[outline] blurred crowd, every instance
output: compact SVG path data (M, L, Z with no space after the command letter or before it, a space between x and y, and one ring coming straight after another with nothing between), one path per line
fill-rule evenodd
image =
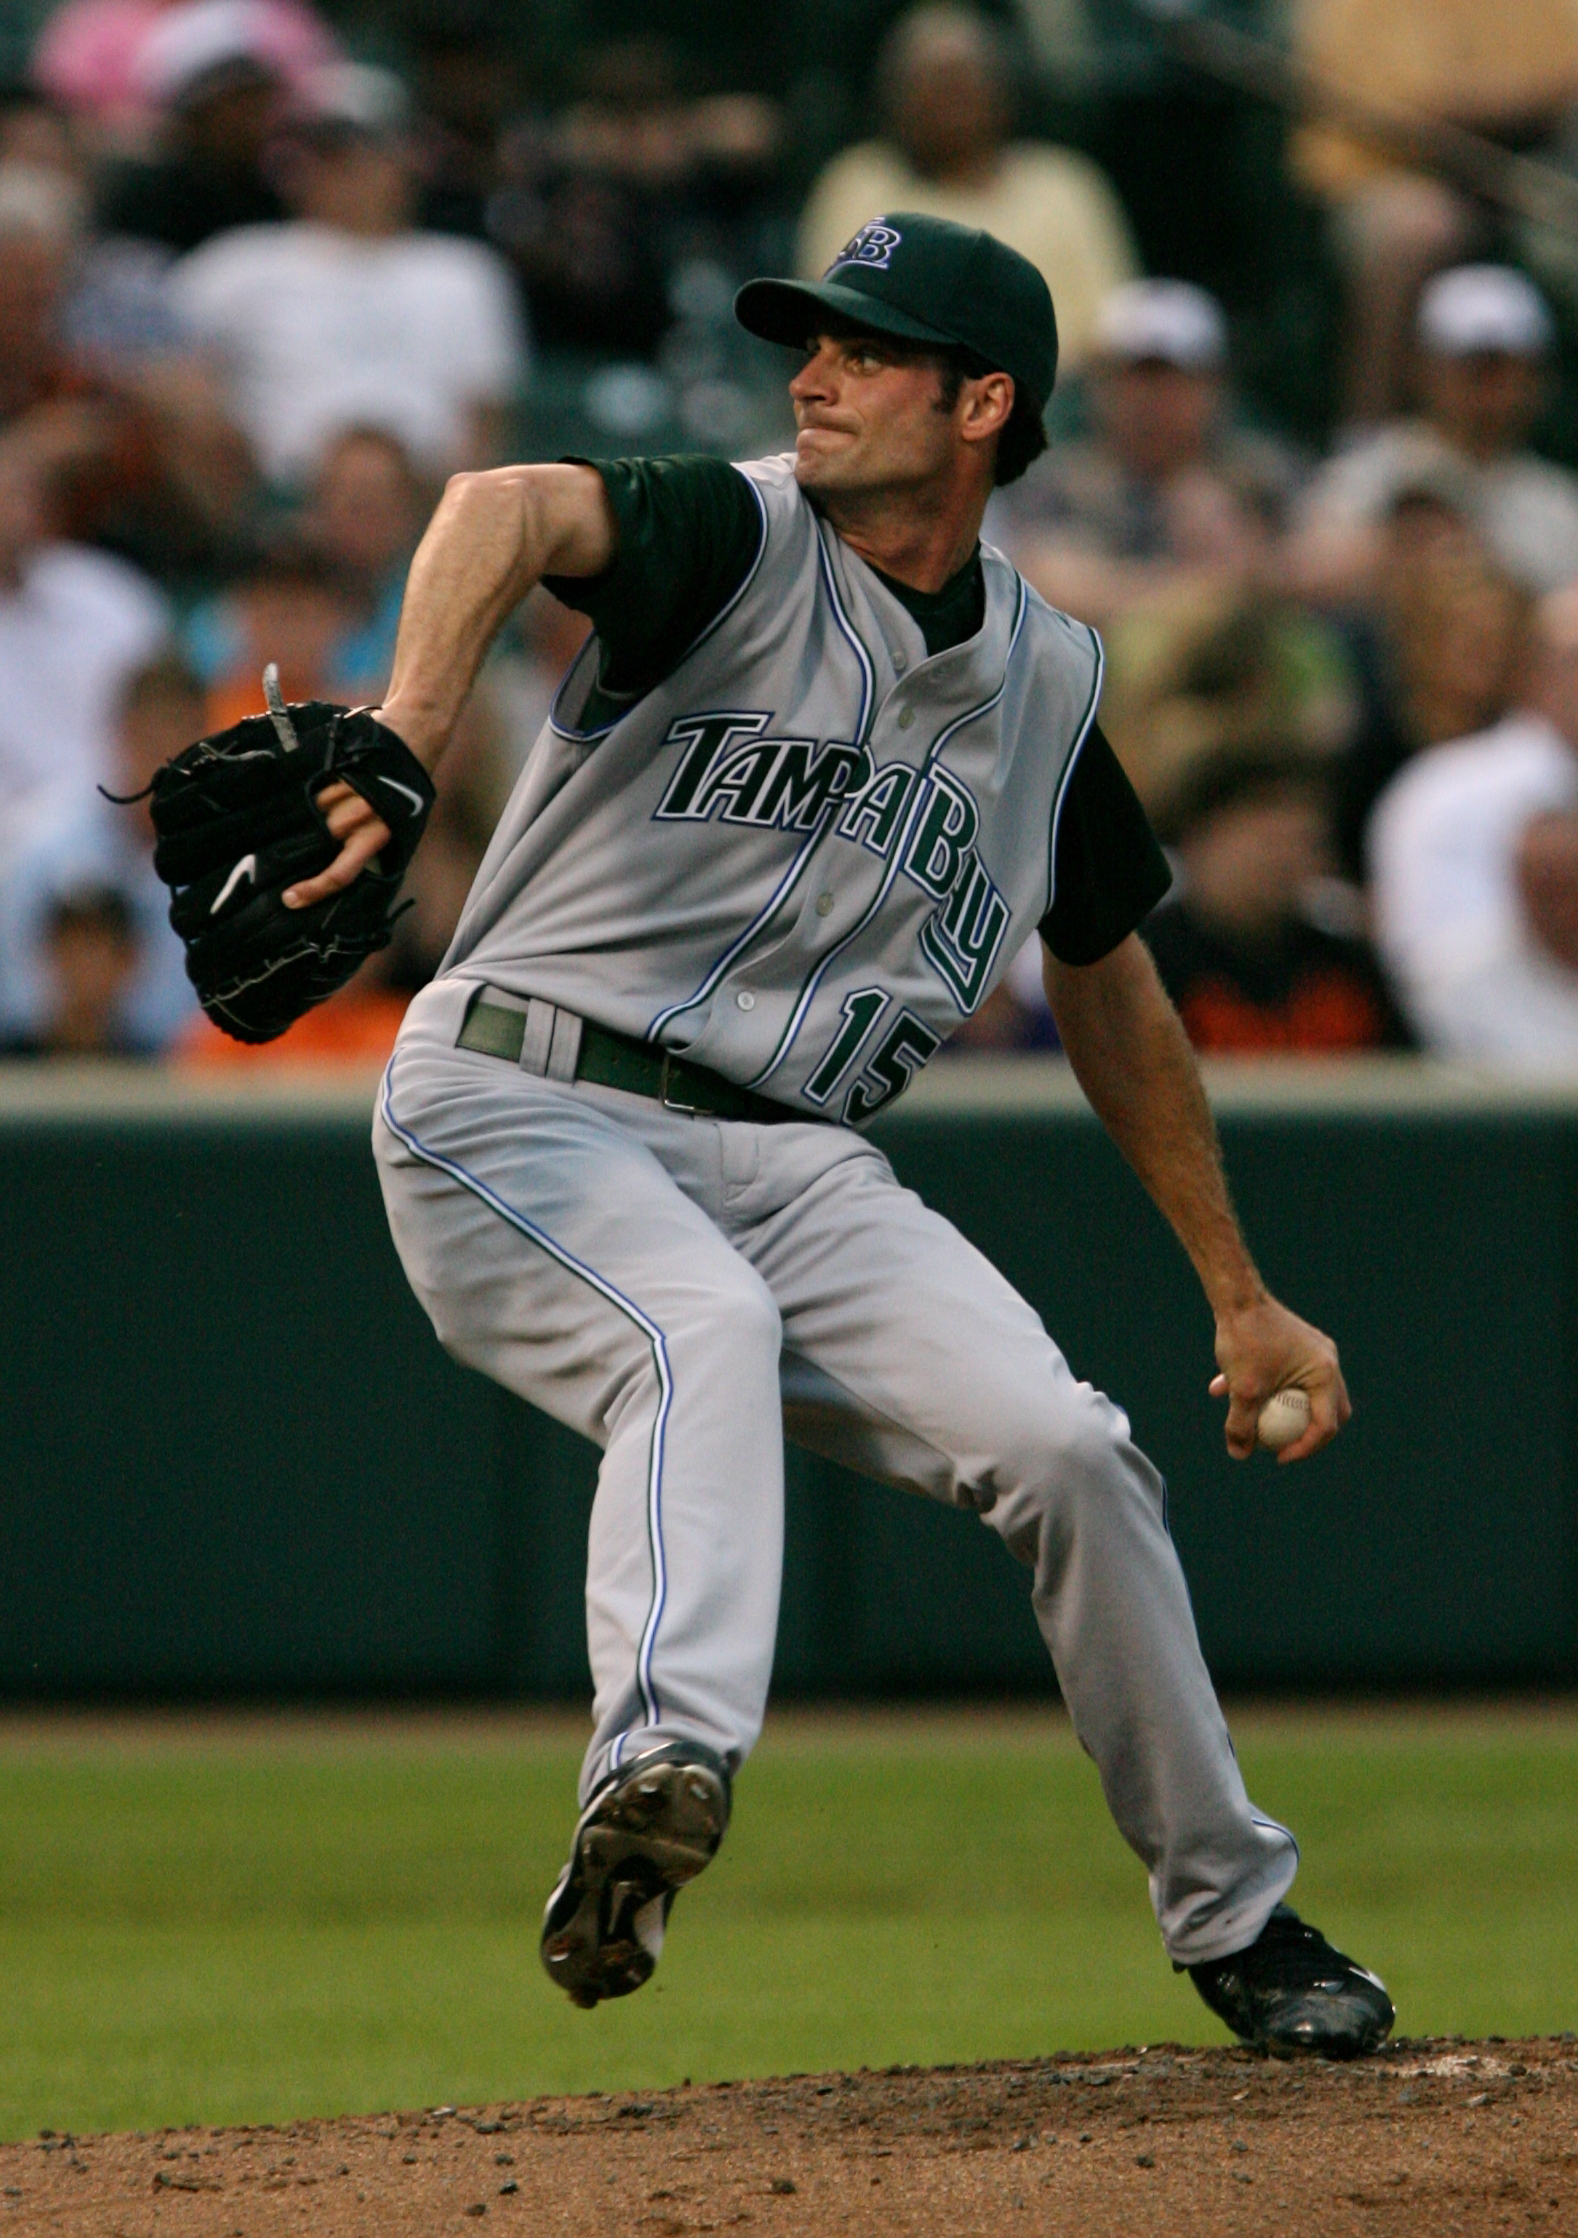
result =
M1108 653L1102 722L1173 858L1175 888L1143 930L1193 1040L1208 1054L1418 1049L1487 1066L1578 1076L1578 477L1537 447L1554 371L1578 310L1578 243L1513 225L1466 190L1326 123L1291 135L1289 171L1320 217L1342 300L1341 379L1321 446L1272 425L1235 381L1235 320L1204 287L1145 267L1121 194L1088 154L1020 132L1017 90L1031 47L1012 18L937 0L893 14L858 138L791 198L788 111L756 92L698 91L660 38L588 46L567 100L535 105L512 53L457 6L422 19L401 74L350 55L307 0L64 0L0 102L0 1049L19 1056L110 1053L229 1067L381 1055L410 996L436 968L496 816L585 625L543 592L528 599L484 676L452 755L394 945L272 1051L238 1051L196 1013L150 856L149 775L191 739L261 709L261 667L277 661L287 695L374 703L388 678L406 566L445 475L521 454L522 403L571 363L608 452L639 447L661 393L693 444L736 450L773 416L751 393L774 382L728 325L733 285L774 262L817 274L868 218L909 207L988 227L1039 265L1056 300L1063 355L1047 453L993 501L986 530L1048 599L1099 628ZM1302 58L1372 102L1442 116L1521 154L1565 163L1578 107L1578 4L1561 0L1291 0ZM1033 944L956 1044L966 1051L1051 1045Z

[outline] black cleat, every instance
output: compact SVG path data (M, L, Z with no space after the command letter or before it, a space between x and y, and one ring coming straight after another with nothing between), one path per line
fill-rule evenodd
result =
M621 1768L593 1797L578 1822L568 1863L546 1906L540 1949L544 1968L579 2007L591 2008L603 1999L631 1994L651 1978L675 1894L710 1862L721 1842L730 1810L730 1778L722 1759L699 1743L673 1742L652 1747Z
M1303 1922L1289 1906L1278 1904L1254 1944L1223 1958L1186 1968L1203 2001L1243 2040L1276 2057L1311 2055L1343 2060L1372 2052L1387 2038L1396 2014L1380 1978L1333 1948L1319 1931Z

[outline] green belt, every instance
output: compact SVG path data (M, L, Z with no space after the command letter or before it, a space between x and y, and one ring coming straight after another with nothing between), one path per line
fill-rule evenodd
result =
M688 1062L655 1046L584 1021L575 1079L653 1098L670 1110L758 1124L791 1122L820 1123L818 1114L799 1111L730 1082L706 1067ZM527 1026L527 1012L490 1002L481 996L474 999L458 1038L458 1046L519 1064Z

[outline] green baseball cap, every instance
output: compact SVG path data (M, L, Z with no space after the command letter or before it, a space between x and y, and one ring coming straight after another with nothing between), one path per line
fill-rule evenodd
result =
M742 286L735 299L735 316L748 331L770 341L803 347L828 313L861 329L924 344L961 349L989 370L1006 372L1041 409L1051 396L1057 363L1057 331L1052 297L1039 271L1024 257L984 231L920 213L895 212L861 227L818 283L759 278Z

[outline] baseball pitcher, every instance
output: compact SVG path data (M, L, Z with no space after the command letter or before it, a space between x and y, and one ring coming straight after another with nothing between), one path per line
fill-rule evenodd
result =
M1349 1410L1333 1343L1267 1294L1236 1223L1193 1057L1135 929L1168 885L1167 865L1096 721L1103 655L1091 629L1046 605L979 533L988 496L1037 454L1057 359L1053 303L1033 267L988 235L902 211L861 229L819 285L754 280L736 302L748 330L796 350L794 453L735 466L699 457L514 466L452 481L412 565L389 696L375 717L312 711L313 752L291 779L315 824L312 852L258 856L235 895L267 923L267 971L227 951L212 1014L261 1036L351 965L321 954L348 899L402 870L431 795L428 785L495 631L539 581L594 623L503 815L438 978L413 1003L382 1087L374 1138L390 1222L407 1274L445 1347L601 1446L586 1587L596 1717L570 1855L542 1928L545 1968L579 2006L634 1991L652 1974L675 1895L716 1853L767 1696L781 1581L783 1438L979 1515L1021 1563L1071 1715L1123 1835L1145 1864L1165 1951L1239 2036L1278 2053L1360 2054L1382 2042L1394 2017L1384 1987L1288 1908L1297 1847L1248 1797L1198 1644L1159 1479L1116 1404L1076 1378L1035 1314L973 1247L906 1189L864 1133L1036 937L1062 1046L1092 1104L1183 1243L1212 1307L1229 1451L1249 1455L1263 1403L1289 1387L1308 1395L1310 1423L1283 1456L1299 1462L1335 1436ZM280 716L256 719L243 768L292 769ZM218 859L204 873L224 925L238 871Z

